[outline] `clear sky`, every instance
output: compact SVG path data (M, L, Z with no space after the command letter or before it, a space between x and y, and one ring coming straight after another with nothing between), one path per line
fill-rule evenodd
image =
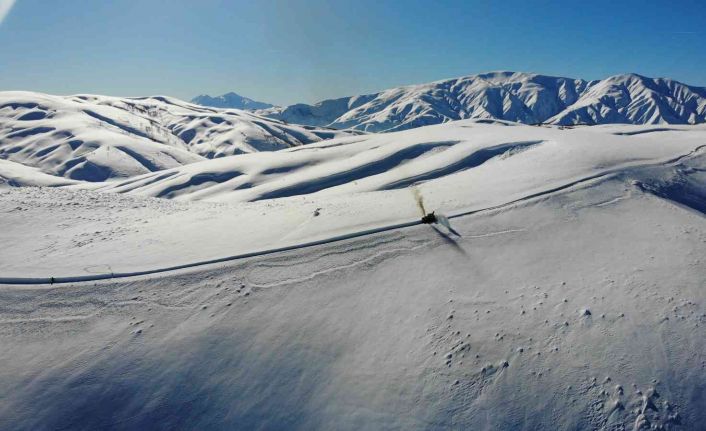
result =
M92 93L126 96L164 94L186 99L204 93L215 95L230 91L271 103L312 102L327 98L372 92L387 88L495 70L513 70L592 79L628 72L673 78L688 84L706 86L706 0L692 0L489 1L399 0L231 0L0 0L0 90L29 90L59 94Z

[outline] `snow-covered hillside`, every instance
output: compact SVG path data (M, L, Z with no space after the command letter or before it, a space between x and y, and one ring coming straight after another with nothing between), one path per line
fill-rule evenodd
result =
M96 190L189 200L205 200L223 202L248 202L296 196L354 196L358 193L401 190L421 184L449 210L459 210L472 203L489 206L509 197L519 197L588 177L605 174L637 164L654 162L686 153L706 143L706 126L639 127L635 126L606 126L587 128L536 127L509 123L487 124L481 120L465 120L405 131L335 139L277 152L259 153L207 161L97 186ZM402 191L402 201L411 199L409 191Z
M190 103L206 106L221 108L252 110L272 108L274 105L267 103L256 101L233 92L229 92L220 96L213 97L208 95L200 95L192 99Z
M95 181L132 176L188 164L210 158L259 151L268 151L302 145L352 133L306 126L289 125L244 111L207 108L166 97L122 98L89 95L57 96L27 92L0 92L0 158L38 168L45 173L80 180Z
M660 78L655 79L633 74L615 76L599 81L589 81L524 73L494 72L418 85L400 87L374 94L323 101L314 105L299 104L286 107L261 110L261 114L295 123L355 129L375 132L401 130L467 118L494 119L533 124L544 123L567 125L572 124L603 124L616 123L639 124L693 124L706 122L706 89L683 84L673 80Z
M67 192L71 202L87 200L102 203L86 211L96 216L96 226L87 221L78 225L63 217L59 206L52 211L54 224L32 219L32 207L43 207L30 196L54 192L22 188L12 192L30 200L7 208L24 208L3 218L17 233L26 222L35 226L21 244L0 250L0 276L24 274L38 276L84 274L83 267L105 264L104 257L114 249L131 250L139 243L141 252L114 256L109 263L114 272L152 269L313 241L415 221L420 217L414 190L423 195L428 207L453 215L501 205L595 179L612 176L702 153L706 148L706 126L673 126L669 128L650 126L606 126L570 129L496 124L468 120L393 133L342 138L281 151L225 157L121 180L71 183ZM135 231L125 228L119 207L143 207L141 203L121 203L115 192L136 197L159 197L159 207L173 208L176 213L163 216L132 214L130 218L147 220ZM684 186L699 172L654 179L655 191ZM31 173L4 168L15 184L30 184ZM176 205L173 201L206 201L214 204L194 210ZM54 236L55 223L64 226L62 236ZM103 205L110 208L110 214L97 215ZM58 250L62 253L48 252L37 256L35 250ZM184 241L202 244L198 247L184 247ZM689 186L690 193L696 193L699 187ZM115 236L108 233L117 229L123 233Z
M0 267L0 415L0 430L172 429L405 430L487 429L630 430L701 430L706 419L706 126L607 126L567 129L462 121L389 134L340 139L288 150L216 159L98 186L128 194L88 191L84 183L63 187L0 187ZM440 226L420 225L419 195L427 209L450 214L453 233ZM110 280L74 281L184 265L214 259L210 264ZM69 277L66 284L48 285L50 276ZM38 171L4 168L23 178Z

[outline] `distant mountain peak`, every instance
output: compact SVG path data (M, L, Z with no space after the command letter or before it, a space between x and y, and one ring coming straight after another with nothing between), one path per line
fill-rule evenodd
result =
M651 78L634 73L616 75L600 80L587 80L511 71L493 71L480 74L442 80L424 84L403 86L368 95L347 97L322 101L313 105L302 104L262 110L260 114L293 123L380 132L400 130L470 118L500 120L531 124L544 123L561 125L626 123L631 124L693 124L706 122L706 88L691 86L666 78Z
M274 105L267 103L254 100L240 95L234 92L229 92L220 96L200 95L192 99L191 102L200 105L221 108L232 108L237 109L252 110L273 108Z

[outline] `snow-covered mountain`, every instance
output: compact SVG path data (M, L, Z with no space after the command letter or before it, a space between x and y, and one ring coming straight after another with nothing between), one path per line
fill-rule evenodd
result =
M239 95L233 91L220 96L200 95L192 99L190 103L206 106L221 108L229 108L249 110L265 109L275 107L272 104L261 102Z
M669 79L652 79L633 74L617 76L600 81L586 81L522 73L498 72L388 90L380 93L325 101L315 105L297 105L253 111L205 107L166 97L123 98L89 95L57 96L28 92L0 92L0 158L38 169L47 174L73 179L95 181L128 177L177 167L207 159L239 154L283 149L333 138L355 135L365 131L396 131L461 119L501 120L523 123L546 123L560 125L620 123L649 124L690 124L706 122L706 89L688 86Z
M601 81L592 83L576 102L559 113L546 120L547 123L564 125L577 124L599 124L618 123L641 124L696 124L706 122L706 88L689 86L673 80L661 78L655 79L633 74L610 77Z
M280 108L276 107L258 111L263 115L294 123L355 129L375 132L401 130L467 118L504 120L529 124L544 123L563 125L624 123L631 124L693 124L706 122L706 88L690 86L673 80L660 78L655 79L633 74L620 75L597 81L547 76L529 73L493 72L424 84L395 88L378 93L323 101L314 105L298 104Z
M260 151L270 151L306 144L340 136L347 136L352 133L309 126L290 125L245 111L208 108L166 97L122 98L90 95L58 96L28 92L0 92L0 158L38 168L45 173L79 180L98 181L119 177L127 177L188 164L210 158Z

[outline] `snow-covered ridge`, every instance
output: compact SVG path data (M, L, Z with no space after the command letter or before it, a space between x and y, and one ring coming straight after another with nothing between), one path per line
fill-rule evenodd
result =
M29 92L0 92L0 158L38 168L44 173L78 180L97 181L132 176L180 166L210 158L260 151L271 151L315 142L352 133L307 126L290 125L245 111L208 108L167 97L124 98L90 95L58 96Z
M494 72L416 85L399 87L373 94L326 100L313 105L298 104L280 108L273 108L257 111L264 115L294 123L355 129L373 132L400 130L468 118L505 120L529 124L544 123L563 125L588 124L695 124L706 122L706 88L690 86L670 79L645 77L635 74L619 75L596 81L511 72Z

